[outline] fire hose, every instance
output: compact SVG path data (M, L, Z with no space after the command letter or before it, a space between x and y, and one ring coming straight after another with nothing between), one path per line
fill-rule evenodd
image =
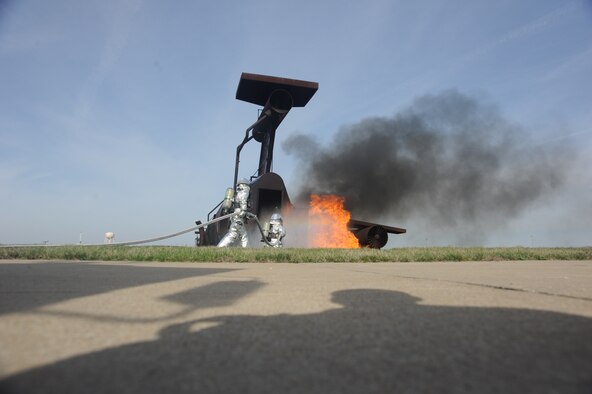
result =
M227 214L190 228L174 233L158 237L136 241L120 242L109 244L106 245L118 246L127 246L140 244L153 242L166 239L171 238L188 233L209 225L232 217L238 214L233 212L228 214ZM254 219L260 232L262 236L262 240L269 246L274 246L268 242L264 234L264 231L256 215L247 211L246 216L251 219ZM106 244L98 244L96 245L88 245L91 246L105 245Z
M140 244L153 242L166 239L171 238L188 233L209 225L232 217L238 214L233 212L228 214L227 214L190 228L175 233L153 238L143 240L123 242L108 244L106 245L120 246L127 246ZM264 234L264 231L259 221L257 216L253 213L247 212L246 216L251 219L254 219L260 232L262 236L262 240L269 246L274 246L268 242ZM97 244L100 245L104 245L106 244ZM91 246L97 246L95 245L88 245Z
M157 237L134 241L118 242L107 244L86 244L83 246L128 246L149 243L171 238L188 233L209 225L235 216L237 213L233 212L228 214L218 217L207 222L178 232ZM247 217L256 221L259 230L262 236L262 240L269 246L273 246L267 241L262 227L256 215L251 213L247 212ZM72 246L66 244L60 245L45 244L37 246ZM11 247L24 246L26 245L0 245L0 247Z
M118 246L127 246L140 244L153 242L171 238L188 233L194 231L211 224L230 218L237 214L233 213L227 214L198 225L178 232L162 236L142 240L123 242L119 242L108 244L106 245ZM104 245L106 244L99 244L97 245L90 245L93 246Z
M268 245L269 246L273 247L275 245L273 245L269 242L268 241L263 229L259 221L257 216L254 214L247 212L247 217L254 219L256 222L259 230L262 236L262 241Z
M164 235L159 237L144 239L137 241L120 242L116 242L106 245L118 246L123 246L136 245L148 243L157 241L161 241L165 239L171 238L191 232L214 223L219 222L223 220L228 219L238 214L233 212L226 215L221 216L204 223L202 223L196 226L171 234ZM247 217L250 219L254 219L261 234L261 239L269 246L273 246L267 239L264 232L258 217L254 213L247 212ZM106 244L97 244L100 245L104 245ZM91 246L96 246L94 245L88 245Z

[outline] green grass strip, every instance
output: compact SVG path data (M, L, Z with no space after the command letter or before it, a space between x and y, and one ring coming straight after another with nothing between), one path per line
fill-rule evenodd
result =
M429 262L452 261L505 261L528 260L592 260L592 247L572 248L528 248L522 247L500 248L456 247L401 248L380 250L370 249L285 249L260 248L252 249L203 247L131 246L27 246L25 247L0 247L0 259L53 260L106 261L147 261L170 262L269 262L292 263L337 262Z

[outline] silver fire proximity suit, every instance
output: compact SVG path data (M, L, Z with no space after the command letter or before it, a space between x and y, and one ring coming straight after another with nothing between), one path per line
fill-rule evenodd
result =
M269 230L267 231L266 238L268 242L264 245L270 247L279 248L283 247L282 239L285 237L286 233L283 224L283 220L280 214L274 213L271 217L269 224Z
M241 179L237 184L237 192L234 198L235 215L230 220L230 226L228 231L224 237L220 241L217 246L220 247L225 247L233 245L238 241L241 247L246 248L248 245L248 240L247 231L245 225L248 205L248 201L250 190L249 182L245 179Z

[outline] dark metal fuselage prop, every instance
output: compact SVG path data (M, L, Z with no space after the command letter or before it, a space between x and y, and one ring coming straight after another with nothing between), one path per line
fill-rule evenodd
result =
M245 144L253 139L261 144L259 162L256 174L251 180L248 207L249 212L262 220L267 220L275 213L289 213L294 208L288 195L283 179L277 174L272 172L273 154L276 130L290 110L294 107L304 107L318 90L318 83L256 74L242 73L236 93L236 99L263 106L257 121L246 129L243 141L237 146L233 187L236 193L241 151ZM397 234L406 233L405 229L352 219L347 227L357 238L362 247L381 248L386 245L389 233ZM199 230L196 234L196 246L217 245L229 230L229 219L224 219ZM214 219L230 213L230 209L222 200L208 215L208 221L215 210ZM254 223L249 225L254 234Z

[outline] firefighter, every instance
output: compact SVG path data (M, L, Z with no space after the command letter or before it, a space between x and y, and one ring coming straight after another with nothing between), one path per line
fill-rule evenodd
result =
M278 213L273 213L270 219L269 227L265 235L268 242L264 245L270 247L281 248L283 245L282 240L286 234L283 224L282 216Z
M243 178L238 181L236 188L237 192L233 199L234 211L235 215L231 217L229 230L226 234L220 241L217 246L220 247L225 247L230 246L239 242L241 247L246 248L248 245L248 237L245 225L246 225L248 202L250 191L250 185L248 179Z

